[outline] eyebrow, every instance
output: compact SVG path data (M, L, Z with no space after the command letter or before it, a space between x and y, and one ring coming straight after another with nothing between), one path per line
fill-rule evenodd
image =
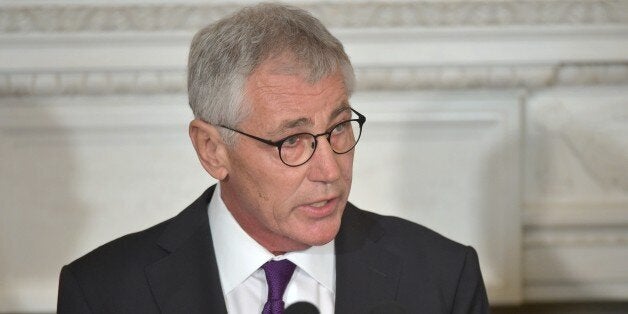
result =
M301 126L308 125L313 125L311 118L302 117L301 118L290 120L285 120L280 123L279 127L269 133L269 135L277 135L287 130L296 128ZM331 114L329 120L331 121L335 119L345 111L350 111L350 106L348 101L343 101Z

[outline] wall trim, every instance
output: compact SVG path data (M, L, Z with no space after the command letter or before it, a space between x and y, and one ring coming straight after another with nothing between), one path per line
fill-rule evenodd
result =
M628 84L628 62L626 63L594 63L526 66L522 65L447 66L373 67L356 67L356 74L358 78L358 89L379 91L392 90L464 89L505 88L526 88L560 86ZM169 94L186 92L186 74L184 69L162 68L161 69L93 70L6 71L0 72L0 97L17 96L130 94Z
M542 25L628 25L628 2L620 0L594 0L590 1L574 0L555 1L551 0L537 1L461 1L356 1L349 3L321 1L300 1L295 3L319 17L330 28L361 28L382 27L386 28L409 27L437 27L470 26L477 27L515 25L537 26ZM52 3L25 4L18 2L4 5L0 13L0 33L10 34L31 33L139 32L172 31L193 31L241 7L245 3L203 3L186 1L175 4L152 1L135 1L129 4L92 1L86 4L67 1L60 1Z
M523 220L524 226L532 228L578 227L607 227L628 226L628 200L625 202L605 203L599 202L579 203L540 203L535 205L527 203L523 214Z

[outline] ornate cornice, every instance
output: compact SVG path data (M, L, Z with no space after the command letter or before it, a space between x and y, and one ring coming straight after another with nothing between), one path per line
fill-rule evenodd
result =
M552 66L467 66L370 68L364 67L356 69L359 90L403 90L448 89L499 88L528 88L558 86L628 84L628 62L614 64L568 64ZM184 69L163 69L159 70L141 70L113 71L103 70L81 71L25 72L0 72L0 96L70 95L87 94L99 94L186 93L185 81L186 77Z
M628 63L593 63L589 64L575 64L512 66L466 66L383 68L358 68L357 72L359 84L359 88L369 90L397 89L403 90L424 89L457 89L480 88L530 88L556 86L597 85L628 84Z
M406 67L384 68L379 67L369 68L356 68L356 74L358 78L358 88L364 90L400 90L445 89L490 88L526 87L548 86L555 84L557 68L552 66L448 66L438 67Z
M26 72L8 72L0 73L0 96L27 96L50 95L88 95L111 94L140 94L149 93L153 94L178 93L186 91L185 81L186 75L184 70L144 70L110 71L106 70L82 71Z
M328 1L295 3L319 17L326 26L334 28L459 27L565 25L628 25L628 0L544 0L530 1L508 0L478 1L362 1L341 3ZM104 5L97 3L79 4L62 2L51 4L0 4L0 34L54 33L125 32L150 32L179 31L192 32L240 7L242 4L224 3L144 3Z

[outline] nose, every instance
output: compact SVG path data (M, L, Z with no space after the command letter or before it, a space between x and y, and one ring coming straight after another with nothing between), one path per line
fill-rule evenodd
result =
M341 175L341 171L338 159L341 155L336 154L332 149L330 144L326 137L322 136L317 139L317 146L312 157L308 162L310 165L308 173L308 179L313 182L322 182L327 183L335 181L339 179Z

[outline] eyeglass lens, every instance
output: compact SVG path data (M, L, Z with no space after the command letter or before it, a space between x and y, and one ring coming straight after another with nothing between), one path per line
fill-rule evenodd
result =
M297 166L304 163L310 159L316 148L316 139L313 134L301 133L293 136L285 140L280 147L280 156L282 161L289 166ZM361 128L358 121L345 121L335 126L330 132L328 136L322 136L327 138L333 151L338 154L346 153L354 147L359 139L361 132Z

